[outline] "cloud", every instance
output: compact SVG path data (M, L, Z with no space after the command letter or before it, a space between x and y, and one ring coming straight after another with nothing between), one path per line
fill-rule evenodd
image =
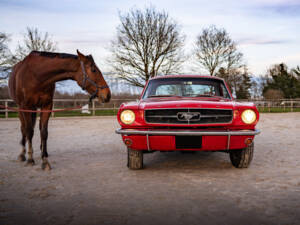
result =
M295 17L300 16L300 1L298 0L263 0L259 1L255 1L253 2L254 6L254 10L257 10L265 15L269 13L273 14L277 14L279 16L284 16Z
M82 1L78 0L71 0L73 1L65 0L61 0L57 1L55 0L51 1L45 0L0 0L0 7L7 8L12 8L18 10L24 10L34 12L43 12L61 14L61 13L66 14L71 14L76 13L80 14L87 13L105 13L104 9L101 7L107 5L101 1L93 0L87 2Z
M272 45L285 44L292 43L292 41L287 39L278 39L256 38L242 38L237 41L237 43L240 45Z
M93 39L66 39L60 40L60 43L69 44L89 44L87 45L94 44L106 44L110 41L108 40L95 39L97 38Z
M297 4L293 5L282 5L266 6L262 8L265 10L267 10L274 13L287 16L300 16L300 4Z
M84 37L82 37L75 34L77 33L73 33L66 36L60 36L58 39L59 43L63 44L72 45L91 45L89 46L98 45L105 46L109 44L112 38L112 36L108 35L104 35L102 36L94 34L85 34ZM83 32L82 32L83 34L85 33Z

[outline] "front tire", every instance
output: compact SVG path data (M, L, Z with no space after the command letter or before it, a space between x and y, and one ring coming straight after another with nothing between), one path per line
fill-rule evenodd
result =
M127 164L128 168L134 170L138 170L143 168L143 152L141 151L137 151L130 148L128 148L128 160Z
M254 143L252 143L252 144L243 149L235 150L231 150L230 153L230 159L233 166L237 168L248 168L252 160L254 151Z

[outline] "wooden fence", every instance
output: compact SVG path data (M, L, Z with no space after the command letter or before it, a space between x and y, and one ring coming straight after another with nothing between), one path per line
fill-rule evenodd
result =
M256 105L260 112L299 112L300 110L300 99L270 99L266 100L254 99L245 99L243 100L237 100L235 101L242 102L252 102Z
M88 115L106 115L102 112L107 112L108 115L112 115L116 114L120 106L123 102L136 101L136 99L113 99L108 103L99 103L98 101L94 101L90 104L87 99L54 99L54 104L53 109L61 109L73 107L83 106L88 104L88 110L76 109L70 114L58 112L59 113L52 113L53 118L57 114L61 116L80 115L84 115L86 114L81 112L85 111L89 111L91 113ZM291 112L300 111L300 99L287 99L269 100L265 100L252 99L248 100L236 100L242 102L254 102L258 108L260 112ZM6 107L17 107L13 101L9 99L0 99L0 105L4 105ZM6 109L0 109L0 118L9 118L13 111Z
M113 99L108 103L100 103L96 100L92 101L92 103L90 103L88 99L54 99L53 110L59 109L70 108L75 108L79 106L84 107L72 110L72 112L76 112L75 115L93 115L93 116L97 115L97 112L108 112L108 114L113 115L117 113L120 106L123 102L134 101L136 101L136 99ZM0 105L7 107L13 108L17 108L16 104L10 99L0 99ZM0 107L0 116L5 118L9 118L9 114L14 112L13 110L5 109L1 109ZM53 117L57 114L62 114L68 116L68 114L69 113L63 112L54 112L53 111L52 116ZM89 107L85 107L83 106L88 106ZM72 115L71 112L69 115ZM104 114L99 114L102 115Z

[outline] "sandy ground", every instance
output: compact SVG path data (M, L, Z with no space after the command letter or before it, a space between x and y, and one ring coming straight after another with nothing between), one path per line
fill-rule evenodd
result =
M249 169L236 169L231 164L226 153L210 153L202 152L195 154L165 153L145 154L145 169L140 171L129 171L126 166L126 150L119 136L113 132L119 126L114 117L51 119L49 125L49 160L53 168L50 172L42 171L39 150L39 133L37 129L34 144L36 165L27 167L16 160L20 150L19 142L20 138L19 123L16 119L0 120L0 225L38 224L155 224L300 224L300 113L288 113L284 114L262 114L259 127L263 132L256 138L254 159Z

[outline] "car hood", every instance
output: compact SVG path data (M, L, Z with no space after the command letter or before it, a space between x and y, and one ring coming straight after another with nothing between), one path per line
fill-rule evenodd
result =
M145 110L146 109L170 108L214 108L231 109L233 108L235 103L229 100L226 100L218 98L184 98L171 97L167 98L151 98L139 101L139 109Z

